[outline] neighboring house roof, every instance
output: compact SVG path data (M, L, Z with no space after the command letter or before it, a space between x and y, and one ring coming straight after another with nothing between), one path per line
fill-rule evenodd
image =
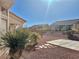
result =
M71 25L76 23L79 22L79 19L73 19L75 20L70 20L58 21L52 24L53 25Z
M38 24L40 25L35 25L31 27L29 27L29 29L33 29L40 30L41 28L41 30L48 29L49 29L49 25L47 24Z

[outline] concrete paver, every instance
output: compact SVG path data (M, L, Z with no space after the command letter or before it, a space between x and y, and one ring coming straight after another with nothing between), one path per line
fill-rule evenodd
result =
M79 41L67 40L69 39L65 40L67 39L57 39L59 40L47 41L47 43L56 45L67 48L79 51Z

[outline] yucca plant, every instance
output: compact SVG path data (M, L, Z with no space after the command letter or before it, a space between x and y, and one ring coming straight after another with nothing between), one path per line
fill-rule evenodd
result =
M9 51L9 57L10 55L9 59L19 59L22 54L23 49L25 48L25 44L27 43L27 39L28 37L27 33L25 33L20 31L17 31L13 32L9 32L4 35L3 35L2 39L5 46L11 49Z

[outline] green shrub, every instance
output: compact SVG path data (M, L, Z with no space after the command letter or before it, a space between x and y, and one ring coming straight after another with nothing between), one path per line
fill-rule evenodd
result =
M28 38L28 43L26 45L26 50L30 51L31 50L35 50L35 47L38 43L38 39L40 39L40 35L38 33L32 32L31 32Z

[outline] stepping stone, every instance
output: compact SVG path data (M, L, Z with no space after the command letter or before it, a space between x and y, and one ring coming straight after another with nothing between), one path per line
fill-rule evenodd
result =
M43 48L46 46L42 45Z
M39 48L44 48L41 46L39 46Z
M52 45L47 43L47 44L44 45L47 46L49 48L54 48L58 46L54 46Z
M46 46L44 46L44 48L49 48Z
M52 46L50 44L46 44L44 45L48 47L46 48L51 48Z
M47 46L51 44L43 44Z

